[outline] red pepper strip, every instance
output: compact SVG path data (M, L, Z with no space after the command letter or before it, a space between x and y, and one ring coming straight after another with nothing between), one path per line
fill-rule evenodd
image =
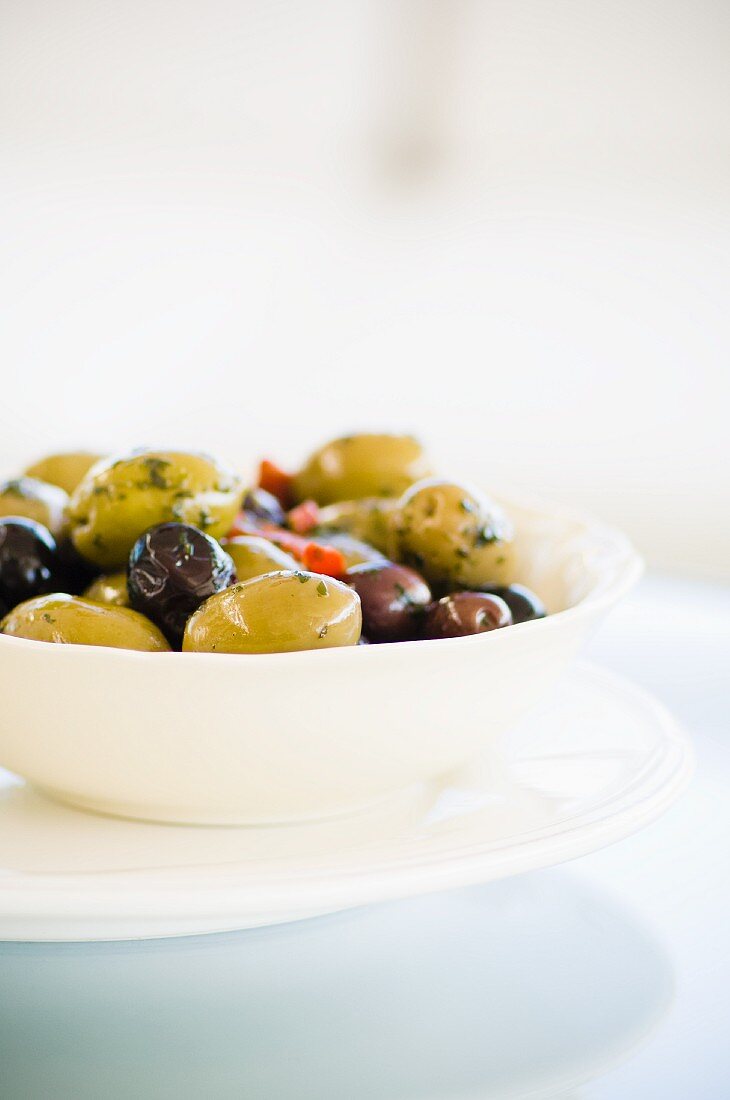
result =
M257 535L266 538L292 555L308 570L337 578L342 576L346 569L346 560L337 548L311 540L271 523L253 518L245 513L240 513L229 532L229 537L236 535Z
M243 535L263 535L262 526L263 521L251 513L242 510L237 516L232 525L226 537L230 538Z
M259 533L294 556L298 561L303 561L305 549L309 543L308 539L295 533L268 523L264 522L259 529Z
M302 535L307 533L317 526L319 522L319 508L316 502L312 500L306 500L289 511L287 518L288 525L295 532Z
M270 522L259 518L242 510L236 518L229 532L228 537L240 535L251 535L263 537L280 546L301 561L305 548L308 544L309 540L295 533Z
M305 549L302 561L307 570L336 578L342 576L346 567L345 559L340 551L333 547L313 542L309 542Z
M289 508L293 502L293 477L269 460L265 459L260 463L258 482L259 487L270 493L278 499L283 508Z

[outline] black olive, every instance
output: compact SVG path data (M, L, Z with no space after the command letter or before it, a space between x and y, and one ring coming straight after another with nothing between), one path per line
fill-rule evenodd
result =
M278 526L284 526L286 522L286 514L277 498L265 490L257 488L246 492L242 502L242 511L253 518L274 524Z
M102 573L99 568L82 557L69 537L61 537L58 541L57 549L58 557L64 576L63 591L73 595L79 595Z
M26 600L42 594L64 590L64 572L58 557L56 542L47 528L30 519L18 517L8 517L0 520L0 600L8 610Z
M216 540L192 525L170 522L153 527L138 538L130 554L128 570L128 587L131 606L151 619L165 634L171 645L180 647L187 618L210 596L236 582L234 562Z
M461 591L444 597L428 609L424 624L424 637L433 639L438 638L453 638L485 632L511 625L513 621L509 607L505 601L496 596L479 592Z
M480 591L497 596L503 600L509 606L514 624L547 616L544 604L534 592L525 586L518 584L513 584L508 586L497 586L480 589Z
M344 573L343 578L359 595L362 607L363 630L369 641L374 643L402 641L418 637L422 617L432 598L430 589L421 576L411 568L383 560L363 563L353 566Z

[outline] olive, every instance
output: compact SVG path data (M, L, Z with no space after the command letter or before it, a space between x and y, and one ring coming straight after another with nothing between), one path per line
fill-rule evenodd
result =
M209 598L188 620L183 641L183 650L243 654L281 652L357 645L361 632L361 611L359 598L353 590L339 581L314 573L294 571L270 573L233 586Z
M139 537L131 551L127 575L130 605L156 623L173 645L179 647L187 619L208 597L234 583L236 578L232 559L215 540L195 527L179 523L165 523L149 530Z
M38 479L59 487L70 495L93 465L104 456L89 452L64 452L50 455L28 467L25 472L26 476Z
M239 478L206 455L174 452L137 452L121 458L110 458L94 466L78 486L71 499L68 512L71 536L76 547L83 556L108 571L125 566L130 551L139 535L151 527L167 521L177 521L198 527L214 538L222 537L228 532L239 509L243 488Z
M345 500L352 500L373 496L396 497L415 481L428 475L430 470L421 444L411 436L366 433L347 436L329 442L311 455L302 469L294 478L294 493L297 500L312 499L323 505Z
M451 638L480 633L511 625L512 619L510 610L505 601L496 596L481 593L461 591L444 597L429 608L424 621L423 636L427 638Z
M22 517L0 519L0 599L9 608L34 596L57 590L64 584L64 572L58 557L55 540L46 527L32 520Z
M62 593L54 593L28 600L14 608L0 623L0 632L17 637L46 642L97 646L157 652L169 650L169 645L157 627L142 615L130 609L110 606Z
M428 480L415 485L405 493L391 521L390 557L416 567L434 586L479 588L494 584L510 583L514 566L513 535L511 526L497 505L460 485L445 481Z
M327 532L325 537L327 545L336 548L341 554L344 559L347 568L367 562L386 561L382 552L371 545L355 538L344 532Z
M258 536L237 536L223 541L224 549L230 556L233 562L237 579L241 582L274 571L292 571L298 568L296 560L279 547L265 538Z
M331 531L345 533L372 546L383 553L387 552L390 535L391 518L397 507L397 501L389 498L373 497L360 500L342 501L328 506L320 510L317 532L328 537Z
M284 526L286 522L286 514L278 499L270 493L260 488L247 490L243 498L241 509L253 518L280 526Z
M509 606L514 624L546 617L546 609L542 601L531 589L519 584L513 584L506 586L493 586L481 590L500 598Z
M63 533L57 540L58 557L62 567L64 576L64 584L59 586L59 590L76 595L81 594L100 574L99 568L83 558L74 545L67 533Z
M103 574L97 577L83 592L83 598L108 605L124 607L129 607L130 605L126 572L119 572L112 574Z
M63 490L54 485L29 477L22 477L0 483L0 516L25 517L43 525L56 537L61 533L64 523L64 514L68 501L68 496Z
M410 568L384 560L356 565L346 571L343 578L359 595L362 606L363 630L370 641L375 643L403 641L415 638L419 632L422 618L432 599L431 591L421 576Z

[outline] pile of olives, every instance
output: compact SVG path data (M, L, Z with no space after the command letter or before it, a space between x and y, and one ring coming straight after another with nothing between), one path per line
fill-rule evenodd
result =
M434 477L421 445L410 436L359 434L334 440L315 452L297 473L289 474L265 460L256 486L247 488L240 476L210 456L196 453L140 450L112 458L83 452L50 455L0 486L0 632L22 638L58 643L94 645L157 652L175 650L221 653L265 653L457 637L486 632L545 616L545 608L535 593L515 582L514 534L509 520L491 500L455 482Z

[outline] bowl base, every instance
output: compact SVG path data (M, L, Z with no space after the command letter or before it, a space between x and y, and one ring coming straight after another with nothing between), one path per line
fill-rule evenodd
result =
M37 793L53 801L82 812L112 818L168 826L255 829L283 829L309 825L314 826L340 822L366 827L371 820L380 824L385 820L399 820L415 812L420 813L437 798L441 790L453 779L453 775L445 775L435 780L399 787L364 801L350 805L334 807L329 811L288 816L268 817L248 814L243 810L217 811L213 809L206 809L196 813L187 808L176 812L174 808L167 810L157 805L98 800L74 793L35 784L30 784Z

